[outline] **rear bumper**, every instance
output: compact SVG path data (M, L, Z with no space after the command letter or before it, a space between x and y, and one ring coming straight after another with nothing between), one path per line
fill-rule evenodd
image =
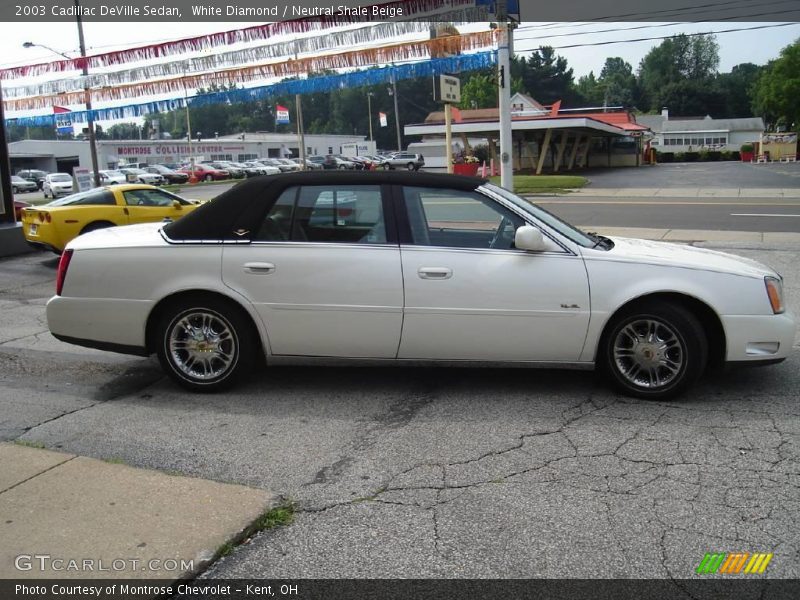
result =
M107 298L81 298L54 296L47 302L46 311L48 327L55 338L79 345L102 349L118 348L112 351L136 354L145 354L146 340L146 324L154 303L148 300L111 299Z
M770 363L779 362L787 357L791 353L795 340L797 329L796 319L792 313L788 312L778 315L751 315L721 316L722 325L725 331L727 344L726 355L726 362L742 364L747 363Z

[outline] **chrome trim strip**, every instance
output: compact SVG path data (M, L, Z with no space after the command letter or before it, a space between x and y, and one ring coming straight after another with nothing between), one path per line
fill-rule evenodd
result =
M257 303L261 306L276 310L320 311L359 312L388 313L394 313L401 314L403 311L402 307L359 305L314 304L264 303Z
M431 366L457 368L530 368L592 370L595 365L592 361L487 361L465 359L441 359L386 358L340 357L289 355L270 355L268 363L274 365L345 366L375 366L386 367L390 366L402 368L407 367L427 367Z

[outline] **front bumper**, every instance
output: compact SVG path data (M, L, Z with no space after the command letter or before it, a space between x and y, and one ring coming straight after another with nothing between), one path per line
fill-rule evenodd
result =
M727 340L726 361L740 363L777 362L787 357L791 352L794 345L797 331L797 324L795 316L790 312L775 315L750 315L720 316Z

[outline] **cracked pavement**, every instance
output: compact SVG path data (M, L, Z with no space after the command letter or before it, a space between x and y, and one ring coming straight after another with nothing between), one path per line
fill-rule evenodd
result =
M259 534L211 567L205 577L329 578L690 578L706 551L774 552L768 578L800 577L800 351L779 366L726 372L707 377L683 399L671 402L647 402L618 396L590 372L507 369L364 368L275 367L228 394L194 396L178 389L164 377L155 361L72 347L51 338L43 321L43 305L52 292L55 260L40 254L0 261L0 438L39 442L52 449L267 489L297 503L294 524ZM785 276L788 305L800 310L800 267L796 264L797 248L751 245L730 250L775 265Z

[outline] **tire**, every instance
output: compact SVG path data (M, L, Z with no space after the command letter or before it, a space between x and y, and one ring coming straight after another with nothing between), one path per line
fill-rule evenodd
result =
M198 392L215 392L227 389L245 377L253 368L259 347L257 336L252 325L241 308L230 302L212 296L198 295L180 299L167 307L162 314L157 327L157 355L164 371L178 384L188 390ZM188 327L192 329L200 338L191 339Z
M46 190L43 190L43 195L44 199L48 199L48 194Z
M213 181L213 177L211 174L207 174L204 179L206 182L210 182Z
M98 222L94 222L87 225L81 230L80 235L82 235L89 232L112 227L116 225L110 222L104 221L100 221Z
M12 193L14 194L18 194L19 192L18 188L16 186L12 186Z
M634 306L615 316L604 333L598 355L598 365L615 387L625 394L643 399L660 400L676 397L684 392L697 381L705 369L708 359L708 340L702 325L694 314L680 305L661 301L652 301Z
M408 171L412 171L416 170L415 164L413 163L408 163L407 165L407 169Z
M345 165L339 165L338 169L343 170L347 169L347 166Z

